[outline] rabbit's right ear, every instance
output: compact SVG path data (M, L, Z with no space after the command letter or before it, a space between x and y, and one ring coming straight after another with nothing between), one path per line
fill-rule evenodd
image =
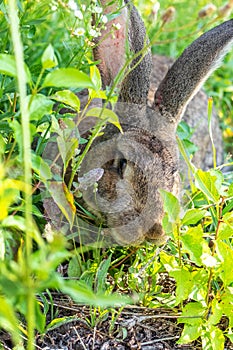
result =
M231 19L205 33L192 43L182 54L169 70L167 74L159 86L155 94L153 109L159 110L161 116L165 119L164 123L173 123L177 125L184 111L186 106L212 72L220 65L221 60L231 47L233 40L233 19Z
M119 101L140 104L146 104L150 81L150 77L152 62L150 49L145 49L148 44L145 27L143 22L136 9L129 0L124 0L125 6L120 10L120 14L114 19L108 22L106 26L106 29L101 32L101 37L96 40L100 41L93 51L95 60L100 60L99 67L104 87L110 86L117 75L124 66L127 58L126 55L128 51L137 56L129 65L124 73L126 73L128 69L134 68L125 77L120 87ZM112 13L117 10L117 0L113 3L106 0L100 0L104 8L104 14ZM113 25L121 27L117 30L116 30L111 34Z

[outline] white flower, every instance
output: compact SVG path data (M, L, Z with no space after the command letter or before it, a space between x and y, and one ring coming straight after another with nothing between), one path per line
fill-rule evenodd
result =
M121 24L119 23L115 23L117 24L113 24L114 29L119 30L121 29Z
M76 29L73 33L73 35L77 36L81 36L84 35L85 31L84 28L80 27Z
M91 28L89 32L89 34L93 37L97 37L98 36L98 32L92 28Z
M106 15L102 15L101 18L102 23L106 24L108 21L108 19Z
M52 243L54 239L54 233L53 231L50 223L47 223L45 226L44 231L42 235L49 243Z
M211 255L207 253L203 253L201 257L201 259L202 261L205 266L210 268L212 267L216 267L218 264L218 260L217 262L216 258Z
M85 4L81 4L81 7L83 11L86 11L86 5Z
M75 17L81 20L83 19L83 15L81 11L79 10L75 10L74 13Z
M69 0L68 5L69 8L74 11L78 9L78 7L75 1L73 0Z
M56 11L57 10L57 6L56 5L52 5L51 8L52 11Z
M157 15L158 12L160 8L160 3L158 2L156 2L153 7L152 9L152 13L155 15Z
M93 9L93 12L98 14L102 13L103 9L101 7L97 6L96 5Z

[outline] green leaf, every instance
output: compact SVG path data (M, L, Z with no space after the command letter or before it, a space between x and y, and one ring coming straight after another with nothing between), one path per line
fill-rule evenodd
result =
M53 46L50 44L49 44L43 53L41 61L42 61L42 66L44 69L48 69L56 67L58 64L58 62L54 52Z
M159 191L161 196L163 200L164 206L164 210L168 215L169 221L171 222L175 222L178 220L180 212L180 205L178 199L172 194L171 193L161 189Z
M193 270L191 273L192 278L193 282L193 287L190 295L189 298L198 302L205 304L206 299L207 295L209 292L208 288L208 284L209 272L206 270L208 269L200 269L196 270Z
M202 266L203 264L202 258L203 254L207 254L211 255L211 252L207 242L203 238L203 230L200 224L199 226L191 228L188 229L181 237L181 239L184 251L188 253L189 254L192 261L199 266Z
M76 316L76 315L74 316L67 316L53 319L47 326L46 328L46 332L50 330L50 331L60 327L63 325L69 324L69 323L80 320L81 319ZM82 321L83 323L83 320Z
M9 124L12 129L13 129L14 133L14 137L17 142L19 149L19 157L21 161L22 159L22 148L23 142L22 133L22 129L20 123L15 119L11 121L10 120Z
M0 260L4 260L6 251L6 246L5 242L4 231L3 232L2 228L0 228Z
M228 317L229 321L229 328L231 329L233 326L233 287L227 287L223 293L221 297L221 302L220 302L222 310L223 313Z
M73 256L69 262L68 267L68 276L72 278L73 277L77 278L81 276L82 272L81 265L82 265L80 256L77 254L74 256Z
M201 325L193 325L185 324L182 332L181 336L177 342L177 344L187 344L195 340L200 337L202 329Z
M233 263L232 265L233 259L233 249L225 243L217 239L216 243L216 247L217 255L221 262L218 272L220 277L222 280L225 286L226 286L230 285L233 281Z
M40 178L43 182L52 178L52 173L48 164L39 156L33 153L31 158L32 160L32 168L40 177Z
M0 157L4 155L5 152L6 142L1 134L0 135Z
M51 114L52 112L53 107L54 103L46 96L41 94L38 94L34 95L28 95L26 99L29 106L30 119L33 120L38 121L46 114Z
M2 296L0 296L0 327L11 333L13 340L15 344L19 342L20 342L20 335L18 329L18 321L14 313L14 310L13 305L10 304L9 301Z
M186 139L186 140L190 139L193 133L193 129L191 129L189 125L184 121L182 120L178 125L177 129L177 133L180 139L182 140Z
M25 350L25 348L21 339L20 343L15 346L14 347L12 350Z
M90 68L90 77L94 84L96 88L96 90L101 90L102 86L102 81L99 69L98 68L96 65L91 65Z
M0 73L3 74L16 78L17 78L17 72L16 67L15 58L13 55L7 54L0 54ZM24 66L27 82L31 82L31 75L29 69L25 63Z
M229 201L228 201L222 212L224 213L222 214L224 214L232 210L233 208L233 199Z
M232 228L232 236L233 234L233 211L229 212L226 212L228 213L224 214L222 219L224 223L225 223L230 227Z
M105 120L116 126L122 133L123 131L119 122L118 116L112 110L105 108L96 107L91 109L90 109L86 112L86 116L94 117L99 118L102 120Z
M226 337L230 339L230 340L233 345L233 334L231 333L232 334L227 333L229 334L225 334Z
M88 75L74 68L61 68L53 71L47 74L43 83L42 88L46 87L50 87L52 86L60 88L62 87L67 88L91 88L95 89L95 87L92 81Z
M51 115L51 119L52 123L51 132L55 132L56 133L62 137L64 137L64 133L60 126L58 121L56 117L53 115Z
M46 316L42 313L41 308L39 301L35 300L35 313L36 329L41 333L43 333L45 329L46 321Z
M16 230L20 231L25 232L26 227L25 224L25 218L18 215L11 215L7 217L2 221L2 227L14 228Z
M63 163L64 167L64 171L66 171L68 165L75 152L75 151L78 147L78 139L72 138L69 140L67 140L60 136L58 136L57 139L57 143L58 147Z
M220 195L217 189L216 185L217 179L218 181L217 176L209 174L211 173L209 172L205 172L199 169L196 173L195 176L196 183L196 187L200 189L205 195L209 200L215 203L219 201L220 197Z
M72 91L68 90L63 90L55 93L54 95L50 96L50 98L57 101L67 105L71 107L76 111L79 112L80 110L80 101L78 97Z
M96 274L96 278L95 289L97 293L104 292L106 289L106 280L109 267L110 267L112 255L110 253L110 256L102 261L99 266Z
M193 225L197 223L199 221L204 217L206 212L205 210L194 209L190 209L188 210L187 210L182 220L182 225Z
M189 140L185 139L183 139L182 142L186 152L189 157L190 157L190 155L194 154L198 149L198 148L194 143Z
M223 222L221 222L219 228L218 233L217 240L225 240L233 236L233 231L232 227L231 227Z
M202 341L202 348L206 350L224 350L224 345L225 339L223 333L219 328L214 326L211 326L207 328L208 329L202 331L202 337L201 335Z
M203 318L205 314L206 310L204 306L201 303L197 302L191 302L187 304L183 309L181 317L178 319L178 323L183 323L191 325L199 325L203 323Z
M76 209L74 203L74 198L72 194L68 189L65 183L52 181L47 181L46 185L53 199L61 211L68 221L70 225L70 227L72 227L74 220Z
M232 197L233 195L233 183L231 183L228 189L228 192L227 193L229 197Z
M172 236L173 232L173 225L169 220L168 214L166 212L163 217L162 222L163 229L167 236Z
M167 272L174 271L172 270L178 268L178 263L176 259L173 255L170 255L162 251L160 254L160 260L162 264L163 264Z
M106 99L107 97L105 91L101 90L102 86L102 81L99 69L98 68L96 65L91 65L90 68L90 77L92 80L95 86L95 90L91 89L89 89L89 97L90 99L97 98ZM89 60L87 61L91 64L92 62Z
M9 215L11 216L7 216L2 222L2 227L14 229L20 231L25 232L26 229L25 224L25 218L21 216L17 215ZM31 234L33 238L37 242L38 246L39 244L42 248L44 244L43 238L42 240L41 234L35 224L32 224L32 232Z
M193 283L192 274L187 270L183 267L181 268L174 269L174 270L169 272L169 275L175 279L176 283L176 304L178 304L182 301L188 298L188 297L191 292L193 287Z
M85 284L79 281L64 281L64 284L62 288L62 291L66 294L71 295L72 299L79 303L84 303L89 305L103 307L101 308L112 306L112 307L117 306L121 306L134 302L131 298L123 296L116 294L108 295L98 294L94 294L90 288Z
M211 312L208 319L208 324L211 325L217 325L220 321L223 314L223 311L221 305L216 298L212 300L211 305Z

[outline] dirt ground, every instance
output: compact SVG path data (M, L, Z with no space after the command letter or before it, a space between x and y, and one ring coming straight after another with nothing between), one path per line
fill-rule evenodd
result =
M96 322L99 316L97 312L91 320L90 315L94 315L94 311L87 306L76 305L71 299L57 293L53 298L53 317L69 317L69 321L67 321L63 324L49 331L44 335L36 335L35 340L35 348L38 350L106 350L129 350L133 349L150 350L197 350L202 349L201 342L197 341L191 344L185 345L179 345L176 343L179 338L182 331L182 325L177 325L176 322L179 316L165 309L151 309L135 306L130 306L120 310L118 316L113 319L113 313L110 312ZM4 332L0 332L0 348L7 350L12 349L12 345L8 334ZM224 350L233 350L233 344L227 343ZM93 320L93 326L90 324Z

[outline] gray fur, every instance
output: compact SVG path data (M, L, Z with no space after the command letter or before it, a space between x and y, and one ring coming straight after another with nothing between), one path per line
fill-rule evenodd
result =
M169 70L166 76L161 82L155 95L155 99L150 109L143 101L147 95L150 58L146 55L135 71L123 81L120 93L121 98L115 107L125 134L120 134L118 129L109 124L104 130L104 134L93 146L84 162L80 173L84 173L94 168L104 168L104 174L99 182L97 194L90 188L83 193L85 205L102 220L104 236L112 236L114 242L124 245L131 244L138 244L148 239L159 245L165 238L162 226L163 212L163 204L160 196L159 189L164 189L178 196L180 188L179 171L179 158L176 140L176 132L177 124L187 104L219 62L232 42L233 36L233 20L230 20L211 30L192 43ZM146 42L144 26L134 7L132 11L127 7L130 44L132 50L136 52L141 49L141 44ZM100 50L104 62L108 54L113 55L112 47L109 51ZM136 33L130 33L135 28L140 28L137 32L138 40L132 40ZM100 53L97 48L97 58L101 58ZM206 115L205 110L202 115Z
M198 148L192 160L196 167L201 168L204 170L210 169L213 165L213 160L212 147L210 137L208 130L207 108L208 102L208 97L204 91L200 89L187 105L182 119L193 129L191 140ZM152 70L150 88L148 98L148 103L150 107L153 105L155 93L159 85L164 78L174 62L174 60L165 56L157 55L153 55L152 63ZM217 164L219 165L223 163L223 146L222 135L216 110L213 105L211 122L212 128L212 132L215 146L217 150ZM180 167L182 168L182 173L187 173L187 167L185 163L181 161Z
M178 123L187 104L197 92L209 76L220 64L222 59L231 47L233 39L233 20L230 20L222 24L203 34L188 47L184 51L171 68L157 90L154 101L153 108L158 108L161 114L170 122Z

